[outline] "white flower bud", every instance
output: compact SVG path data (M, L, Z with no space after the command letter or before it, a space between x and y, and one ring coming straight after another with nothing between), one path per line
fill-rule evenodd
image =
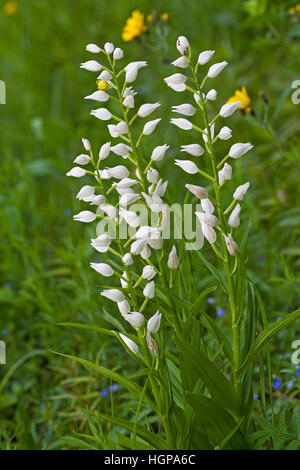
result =
M97 45L93 44L88 44L86 47L86 51L93 53L100 53L101 49Z
M117 303L117 305L122 316L128 313L129 313L130 309L130 305L128 301L127 300L123 300L123 301Z
M130 108L130 109L134 108L135 104L134 101L134 97L130 95L126 97L123 101L123 106L126 107Z
M250 183L248 182L238 187L237 188L234 193L233 196L234 199L237 200L243 200L246 195L247 192L250 186Z
M109 42L107 42L106 44L105 42L104 49L107 54L111 54L113 52L114 48L114 47L113 43Z
M105 198L103 195L94 195L90 197L86 199L85 198L86 202L90 202L90 205L100 205L105 204L106 199Z
M137 200L141 198L141 197L139 194L131 193L126 192L128 193L123 194L120 199L119 202L120 206L125 206L125 207L130 205L137 201Z
M182 56L180 57L171 63L173 65L180 68L187 68L189 67L189 63L188 59L184 56Z
M131 254L136 255L141 254L141 253L147 244L147 240L145 239L138 239L132 243L131 248L130 250Z
M82 187L76 196L77 199L80 200L84 200L89 197L94 195L95 189L94 187L89 185L86 185Z
M217 238L216 233L212 226L209 225L205 223L201 222L201 226L202 232L204 236L210 244L211 243L215 243Z
M235 228L239 226L240 224L240 219L239 215L241 210L241 208L240 204L237 204L231 213L228 220L228 224L233 228Z
M145 322L145 320L144 315L139 312L132 312L129 314L123 314L123 318L130 323L130 325L136 328L139 328L143 326Z
M90 156L85 154L81 154L77 156L73 162L77 164L84 165L88 164L90 161Z
M111 80L112 78L112 77L111 73L106 70L103 70L99 76L98 75L97 79L102 80L107 82Z
M186 119L182 118L172 118L170 121L171 123L184 130L191 130L192 128L192 123Z
M188 39L184 36L179 36L176 42L176 46L178 50L182 55L186 55L187 51L188 46L189 48L189 43Z
M104 263L90 263L90 266L97 272L102 275L106 277L109 277L113 275L114 273L114 271L108 264Z
M186 184L185 187L193 194L200 199L204 199L208 198L208 194L205 188L199 186L188 184Z
M111 112L105 108L99 108L95 110L92 110L90 113L90 114L101 120L107 120L111 119Z
M89 71L96 72L100 71L102 69L102 65L96 61L95 60L91 60L83 63L81 63L80 68L84 69Z
M200 53L198 57L198 63L201 65L205 65L211 59L215 52L214 50L208 50Z
M118 303L124 300L125 300L125 296L123 292L117 289L107 289L109 290L104 290L99 294L102 296L108 298L108 299Z
M110 154L111 142L106 142L108 143L103 144L100 149L99 154L99 159L102 160L106 159L109 155Z
M150 103L144 104L140 107L138 111L138 115L143 118L144 117L146 117L156 110L160 105L160 103L156 102L158 103Z
M155 129L158 124L161 120L161 118L156 119L151 121L149 121L144 125L143 132L144 135L150 135Z
M166 152L169 148L170 147L166 144L163 144L165 145L155 147L152 152L151 156L151 160L156 161L161 161L164 157Z
M175 165L179 166L181 168L186 172L190 174L194 174L198 173L198 168L195 164L195 163L189 160L175 160Z
M117 187L121 189L124 189L129 188L134 185L138 183L138 181L134 179L128 178L124 178L118 182Z
M206 98L210 101L215 101L217 98L217 91L215 89L211 89L206 95Z
M222 127L218 135L219 139L223 140L227 140L231 138L232 136L232 131L229 127L225 126L223 127Z
M235 256L238 249L238 245L237 244L233 239L231 234L228 234L227 237L224 233L225 242L226 242L227 249L230 255Z
M128 127L128 126L125 121L123 121L119 122L116 126L116 132L118 132L118 134L127 134L129 130Z
M176 73L163 79L167 85L172 85L170 84L176 85L183 84L187 81L187 77L184 74L180 73Z
M147 334L151 335L152 334L158 332L158 331L160 327L161 318L162 314L158 311L148 320L147 325Z
M132 263L133 265L133 259L131 254L130 253L126 253L122 258L123 263L127 266L131 265Z
M151 250L149 246L148 245L144 245L146 246L144 247L140 254L142 258L146 260L150 258L151 254Z
M157 183L159 177L159 173L156 169L150 168L147 172L147 179L150 183L155 184Z
M177 254L176 247L174 244L169 254L168 261L168 267L170 270L174 270L178 268L179 266L179 260Z
M217 226L219 222L217 217L212 214L203 212L195 212L195 214L201 223L204 223L210 226Z
M152 355L157 356L158 354L158 347L156 342L152 337L150 334L146 334L146 342L149 350Z
M133 62L128 64L125 68L126 75L125 76L125 80L127 83L131 83L136 80L139 69L148 65L146 61L136 61L138 62Z
M86 223L88 223L92 222L96 220L96 214L90 211L81 211L81 212L73 216L73 218L74 220Z
M155 267L148 265L143 268L142 277L143 279L151 281L149 280L151 280L155 277L156 273Z
M109 218L115 221L117 221L117 208L111 205L101 205L101 209L108 217Z
M184 83L174 84L176 83L167 83L168 86L172 89L177 92L182 92L186 90L186 84Z
M108 124L108 127L107 125L110 135L114 138L119 137L120 134L118 130L117 125L113 124Z
M86 151L90 151L91 149L91 145L88 139L82 138L82 142L84 147Z
M203 155L204 151L202 147L198 144L190 144L186 145L183 145L181 146L181 150L182 152L186 152L194 156L199 156Z
M232 145L229 152L229 156L232 158L236 159L243 155L253 148L253 145L250 143L237 143L233 145Z
M192 116L195 114L196 110L193 105L187 104L181 104L183 105L173 106L172 107L172 111L177 113L180 114L188 116Z
M120 218L125 220L127 224L131 227L136 228L139 224L139 218L137 214L135 212L126 210L125 209L121 207L120 210Z
M122 49L118 48L116 48L113 53L113 59L115 60L119 60L123 58L124 54Z
M222 184L223 180L231 180L232 174L232 168L230 164L225 163L223 167L218 173L219 184Z
M155 294L155 282L153 281L149 282L149 284L148 282L143 291L143 295L147 298L151 299L154 298Z
M219 75L222 71L228 64L228 62L224 61L223 62L212 65L209 69L207 76L210 78L214 78Z
M118 166L111 168L107 168L111 177L122 180L121 179L129 177L129 171L126 167L122 165L118 165Z
M221 108L219 113L221 117L225 118L231 116L239 107L242 103L241 101L236 101L238 102L228 103L224 104Z
M86 173L87 172L83 169L79 167L74 167L67 173L66 174L67 176L71 176L79 178L85 175Z
M212 214L214 211L214 206L212 202L207 198L203 198L205 199L201 199L201 203L202 209L203 209L205 213Z
M100 102L104 102L108 101L109 97L109 96L105 91L101 90L98 90L96 91L90 95L85 96L84 100L85 99L94 100Z
M107 234L103 234L94 239L91 240L91 244L98 252L103 253L107 251L111 243L111 239L109 238Z
M112 146L110 150L117 155L122 156L127 156L131 151L132 153L132 148L126 144L120 143L118 145Z
M119 333L120 338L121 338L126 345L130 351L136 355L138 355L138 353L139 349L137 344L129 338L123 334L121 333Z

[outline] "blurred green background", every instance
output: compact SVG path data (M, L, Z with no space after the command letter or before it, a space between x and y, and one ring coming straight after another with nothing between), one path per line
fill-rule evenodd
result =
M174 72L170 62L177 57L175 42L178 35L187 35L195 53L208 49L216 49L216 61L228 60L231 66L212 84L218 91L218 105L222 104L245 84L251 99L252 114L234 116L229 124L234 130L234 141L251 141L256 148L245 160L236 162L234 179L239 183L251 181L251 190L245 201L243 219L251 218L253 223L248 245L250 275L260 288L270 322L299 307L300 213L299 196L300 136L299 105L291 103L292 81L299 79L300 51L300 15L293 1L220 1L203 2L196 0L174 1L60 0L22 0L14 2L0 2L0 78L7 86L6 105L0 105L1 141L0 195L1 199L0 336L7 343L7 363L0 371L0 448L61 448L72 444L62 438L74 430L85 430L87 418L81 410L86 406L110 412L112 402L117 413L130 415L131 407L127 393L118 389L113 398L100 393L110 384L103 378L95 378L83 373L78 367L49 353L51 349L91 359L99 357L102 363L135 371L133 366L115 341L89 333L58 328L52 322L78 321L104 325L108 321L98 294L97 278L88 266L95 255L89 245L89 236L93 235L93 228L72 221L72 215L83 209L75 196L82 183L65 176L77 154L82 153L81 137L88 137L97 148L109 138L105 125L89 116L91 105L82 98L95 90L94 75L79 69L80 63L90 58L84 47L89 43L103 44L109 40L124 50L125 61L148 60L149 67L141 72L135 86L139 93L139 103L158 101L162 103L159 114L165 116L152 141L153 146L167 142L173 146L160 168L169 182L171 196L175 202L183 201L182 172L172 164L181 144L190 143L190 136L169 126L170 106L184 102L182 95L167 88L162 78ZM274 374L281 379L281 387L274 391L279 409L285 401L299 406L299 378L290 360L292 341L300 338L299 324L294 329L282 333L273 345ZM148 25L148 30L139 40L125 43L121 37L122 29L132 10L137 9L158 19ZM227 308L218 297L213 305L207 307L215 317L217 307ZM112 436L104 429L103 446L110 446ZM165 23L159 16L166 11L170 19ZM199 282L208 274L200 269ZM225 314L219 322L229 322Z

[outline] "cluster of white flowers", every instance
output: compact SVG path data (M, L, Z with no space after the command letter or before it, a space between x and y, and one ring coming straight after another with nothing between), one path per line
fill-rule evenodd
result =
M89 114L100 120L108 122L107 128L112 139L118 139L118 143L110 141L103 143L96 159L89 140L82 139L84 148L87 152L76 157L74 161L76 165L66 175L79 178L89 174L95 184L83 186L77 194L77 198L97 208L96 212L85 210L75 215L74 220L88 223L104 217L114 220L117 228L117 235L114 240L106 233L99 233L97 237L91 240L92 248L101 253L110 252L117 257L123 272L118 272L107 263L91 263L91 267L99 274L106 277L115 276L119 279L120 287L103 290L100 295L116 303L123 318L135 329L142 329L145 341L151 354L157 355L158 347L152 335L160 328L161 315L158 311L146 321L143 312L148 302L155 297L155 277L160 274L158 269L150 259L152 250L161 250L163 246L162 232L166 219L163 198L168 182L162 180L154 164L163 159L169 147L166 143L156 147L152 150L150 161L145 164L139 153L139 146L142 139L154 132L161 119L148 120L143 126L137 138L132 131L134 126L139 120L147 117L156 111L160 103L146 103L135 109L136 92L131 85L137 78L139 70L148 64L144 61L132 62L116 71L117 61L123 58L123 51L110 43L106 43L103 48L91 43L85 48L89 52L100 55L107 61L108 65L92 60L82 63L81 68L93 72L100 73L96 81L98 89L85 97L85 99L103 103L115 102L119 104L120 116L115 115L105 107L94 109ZM158 214L156 226L141 225L139 215L131 207L137 200L149 210ZM125 241L118 238L118 227L122 221L137 230L134 236ZM138 354L138 345L121 333L120 338L125 346L134 354ZM175 245L171 251L168 264L170 269L175 269L179 266ZM113 154L125 161L112 167L104 166L102 161L108 159ZM135 273L143 265L140 277ZM141 294L137 295L137 288L142 289ZM143 300L141 305L137 304L141 296ZM86 165L90 165L91 169L87 170Z
M253 148L251 143L236 143L231 146L226 156L218 164L213 148L214 144L219 140L224 141L229 140L232 136L232 131L228 126L222 126L217 133L215 129L218 119L230 117L239 107L242 102L225 103L220 109L216 116L209 120L206 108L206 103L217 99L217 93L215 89L211 89L204 93L204 86L208 80L217 77L229 63L225 61L211 65L207 72L203 74L201 84L198 78L198 71L212 59L215 51L209 50L200 53L195 67L191 59L192 54L188 39L181 35L177 41L177 48L181 56L172 63L175 67L190 69L192 73L190 77L181 73L176 73L164 79L167 85L177 92L189 91L193 96L194 100L204 119L204 130L185 118L172 118L170 123L184 130L194 130L201 134L204 147L197 143L181 146L181 151L196 157L207 156L212 164L212 175L199 168L199 164L191 160L175 160L175 164L181 168L187 173L193 175L199 174L214 185L215 199L214 204L204 187L187 184L186 188L200 200L203 212L195 212L200 222L204 237L212 244L214 249L218 253L214 245L217 239L216 228L218 228L223 236L229 255L236 256L239 247L232 237L232 230L239 226L241 206L237 201L241 201L245 196L250 185L249 181L237 188L233 195L233 201L225 211L222 210L222 201L220 195L221 188L232 176L232 166L226 161L230 158L235 159L239 158ZM172 111L178 114L190 117L195 116L196 108L191 104L185 103L172 107ZM231 209L227 224L224 217ZM217 205L218 217L214 215L215 205ZM227 225L230 230L228 234Z

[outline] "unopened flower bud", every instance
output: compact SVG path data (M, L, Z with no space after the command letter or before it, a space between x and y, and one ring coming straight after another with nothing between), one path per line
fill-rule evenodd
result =
M90 266L97 272L102 275L106 277L109 277L113 275L114 273L114 271L108 264L104 263L90 263Z
M214 50L208 50L200 53L198 59L198 63L201 65L205 65L211 59L215 52Z
M147 334L152 334L158 332L158 331L160 327L161 318L162 314L158 311L148 320L147 325Z
M188 184L186 184L185 187L193 194L200 199L204 199L208 198L208 194L205 188L199 186Z
M113 53L113 59L117 60L122 59L124 54L122 49L118 48L116 48Z
M153 266L148 265L143 268L142 277L142 278L150 281L150 280L154 278L156 274L156 270L155 269Z
M207 75L210 78L214 78L219 75L222 71L228 64L228 62L224 61L223 62L214 64L210 67L208 72Z
M109 290L104 290L99 294L102 296L108 298L108 299L118 303L126 299L123 293L123 292L117 289L107 289Z
M176 158L175 163L175 165L179 166L181 168L186 172L190 174L194 174L198 173L198 169L197 165L193 162L189 160L177 160Z
M128 266L132 264L133 264L133 259L131 254L130 253L126 253L122 258L123 263Z
M234 193L233 196L234 199L237 200L241 200L245 197L248 190L250 186L250 183L248 182L238 187L237 188Z
M123 314L123 318L130 323L133 327L137 328L141 328L144 325L145 321L144 315L139 312L132 312L129 314Z
M119 333L120 338L121 338L131 352L133 352L136 356L138 353L139 349L137 344L129 338L123 334L121 333Z
M178 50L182 55L186 55L187 53L187 48L189 47L189 43L188 39L184 36L179 36L176 43L176 46Z
M143 291L143 295L147 298L151 299L154 298L155 294L155 285L154 281L150 281L152 282L147 283Z
M228 224L233 228L235 228L239 226L240 224L240 219L239 215L241 210L241 208L240 204L237 204L231 213L228 220Z
M226 235L224 234L225 241L226 243L227 249L230 255L235 256L238 249L238 245L237 244L233 239L231 234Z
M188 153L194 156L199 156L203 155L204 151L202 147L198 144L190 144L186 145L182 145L181 147L181 151L184 152Z
M74 220L86 223L88 223L92 222L96 220L96 214L90 211L81 211L81 212L73 216L73 218Z
M179 266L179 260L177 254L176 248L174 244L169 255L168 260L168 268L172 270L174 270L178 268Z
M230 148L229 155L230 157L236 159L243 155L253 148L253 145L250 143L236 143Z

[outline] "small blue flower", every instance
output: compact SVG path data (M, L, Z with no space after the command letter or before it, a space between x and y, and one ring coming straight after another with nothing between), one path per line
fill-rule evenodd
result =
M45 403L43 402L41 402L39 406L40 409L44 409L45 407Z
M109 388L109 390L114 391L118 390L119 386L118 384L112 384Z
M288 383L287 381L287 387L290 388L292 387L294 382L293 381L289 381Z
M209 304L213 304L215 302L215 298L213 297L208 297L207 301Z
M300 376L300 370L299 368L296 372L296 377L299 378Z
M2 335L5 336L7 336L9 334L9 330L7 329L3 329L2 331Z
M300 369L300 364L297 364L296 367L297 370Z
M255 393L254 395L253 393L253 398L257 400L258 398L259 400L259 395Z
M273 386L275 390L279 389L281 386L281 380L277 377L273 383Z
M12 287L12 282L6 282L4 285L6 289L11 289Z
M108 388L106 388L101 391L101 395L104 399L105 398L108 396Z
M222 308L218 308L216 311L216 313L217 317L221 317L225 314L225 310Z

